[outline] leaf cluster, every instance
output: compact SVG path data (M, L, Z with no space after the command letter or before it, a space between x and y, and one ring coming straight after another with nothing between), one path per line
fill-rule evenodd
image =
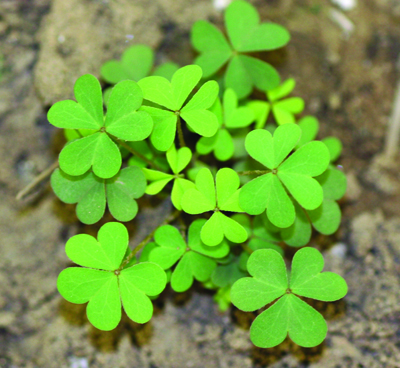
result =
M108 222L100 228L97 238L84 234L75 235L66 244L66 254L77 265L61 272L57 285L63 297L73 303L87 303L88 320L99 329L108 330L115 328L121 319L121 306L133 321L145 324L152 316L152 299L162 292L168 283L175 292L185 292L196 281L215 292L214 298L222 311L232 304L245 311L255 311L273 303L257 317L249 335L256 346L272 348L288 336L299 345L309 347L321 343L328 329L322 317L304 301L303 297L327 301L337 300L346 294L347 286L339 275L323 272L323 256L313 248L301 248L294 256L290 273L286 269L284 260L286 247L303 247L310 243L313 230L326 235L333 234L340 226L341 212L337 202L346 192L346 176L334 164L342 150L340 141L333 137L317 140L319 121L313 116L297 117L304 110L304 100L290 96L296 84L292 78L280 84L279 74L271 65L254 57L254 52L269 51L285 46L290 38L286 28L272 23L262 23L255 8L244 0L236 0L229 5L225 13L226 36L207 20L194 23L191 35L193 46L199 53L194 64L181 67L167 63L154 68L154 52L145 45L135 45L126 50L120 59L104 63L100 75L108 87L103 94L100 82L92 75L84 75L75 82L75 100L58 101L47 113L51 125L64 129L67 141L59 156L59 168L52 173L51 182L54 192L63 202L76 205L77 219L86 224L99 223L107 210L118 222ZM134 220L140 209L142 196L169 197L176 211L131 251L126 227L120 223ZM254 87L265 93L265 100L251 99ZM212 75L220 81L208 80Z

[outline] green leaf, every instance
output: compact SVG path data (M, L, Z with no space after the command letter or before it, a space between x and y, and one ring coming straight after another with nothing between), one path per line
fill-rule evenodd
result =
M61 272L57 280L57 287L61 295L68 301L72 303L79 304L87 303L91 298L95 294L108 282L114 277L113 273L92 269L77 267L69 267Z
M346 191L347 187L347 180L345 174L341 171L332 167L328 167L328 169L324 173L320 175L315 178L320 184L323 190L324 198L330 199L337 200L341 199L344 195Z
M143 98L141 90L137 83L133 81L126 80L119 83L114 87L109 98L106 118L105 123L106 131L111 134L121 139L129 141L139 141L148 137L152 131L153 127L153 122L151 117L146 111L136 111L141 106Z
M190 214L197 214L213 210L216 206L216 195L213 177L210 170L206 168L202 168L198 173L195 181L196 189L189 189L183 194L181 204L184 211Z
M277 87L273 89L266 91L267 98L272 102L279 100L288 95L294 90L296 83L294 79L293 78L289 78L283 82Z
M232 261L227 264L221 264L216 267L213 272L211 278L212 282L216 286L220 288L228 287L230 291L230 286L238 280L246 276L247 276L247 272L242 271L239 267L239 264L237 258L233 258Z
M339 275L329 272L321 273L323 266L323 259L321 254L313 248L304 248L295 253L293 260L290 281L288 281L284 260L277 252L267 249L257 250L250 255L248 262L248 271L252 277L241 278L232 286L231 293L232 302L240 309L246 311L253 311L261 308L277 299L274 304L257 316L250 329L250 338L256 346L264 348L274 347L282 342L288 334L293 341L303 347L312 347L320 344L326 336L327 326L322 316L308 304L300 299L295 294L324 301L333 301L341 298L347 293L347 286L345 282Z
M60 200L65 203L72 204L78 203L76 210L77 215L79 220L86 224L93 224L99 221L104 214L106 206L106 197L105 193L104 180L97 177L91 172L87 172L86 174L79 176L71 176L56 168L51 177L51 185L54 192Z
M131 221L136 215L138 211L138 206L135 199L139 198L145 193L146 187L146 180L142 171L137 167L128 167L121 170L114 178L106 180L106 193L109 210L115 219L124 222Z
M176 100L171 83L166 78L158 76L149 76L138 81L138 84L142 90L144 99L165 107L171 110L179 110Z
M300 247L306 245L310 240L312 232L311 224L304 211L298 204L294 203L296 211L296 217L294 223L290 227L286 228L281 231L282 240L287 244L294 247Z
M330 272L321 272L324 266L324 261L320 252L313 248L301 248L295 255L292 262L292 270L290 280L290 287L293 293L298 295L323 301L335 301L344 297L347 292L347 285L344 279L337 274Z
M103 79L109 83L115 84L126 79L130 79L137 81L147 76L152 68L154 56L152 49L145 45L134 45L127 49L122 56L121 61L113 60L108 61L102 65L100 73Z
M322 140L322 141L328 148L330 155L330 162L333 162L337 160L340 155L342 151L342 144L340 140L335 137L327 137Z
M220 212L214 212L210 219L206 222L202 229L201 234L201 238L204 243L209 246L215 246L221 243L224 237L224 236L232 242L236 243L240 243L244 242L247 238L247 232L239 223Z
M240 128L245 127L249 125L253 122L255 118L253 110L249 108L244 106L238 108L238 102L236 94L233 89L226 89L224 93L223 101L224 111L224 123L227 128Z
M171 200L176 209L181 210L182 210L181 202L182 200L183 195L187 190L195 188L195 184L191 181L184 179L180 178L176 178L174 182L171 193Z
M317 119L315 117L311 116L304 116L298 123L298 124L302 131L302 134L300 139L296 147L296 149L309 142L315 139L317 135L319 128L319 123Z
M202 255L195 252L187 252L179 262L172 275L171 280L171 287L177 292L183 292L189 289L193 283L194 278L195 279L201 282L207 281L210 277L212 272L216 266L216 262L208 257Z
M66 245L66 251L67 255L73 262L85 267L96 268L111 271L117 269L120 265L127 249L129 240L128 233L124 225L114 222L109 222L102 226L98 233L98 240L91 236L84 234L76 235L69 239Z
M175 145L172 145L168 151L166 153L167 160L170 166L173 173L175 174L179 174L189 163L192 157L192 153L190 149L187 147L183 147L178 150L176 150Z
M334 233L338 230L340 224L341 218L341 211L339 205L334 201L330 199L325 198L320 206L316 209L311 211L307 211L311 222L316 230L320 233L326 235L330 235Z
M203 137L199 139L196 145L196 150L200 155L204 155L208 154L214 150L214 156L220 161L226 161L233 157L234 151L234 145L233 140L229 132L225 129L220 129L214 136L210 137Z
M325 338L327 331L327 326L322 316L314 309L306 303L290 293L281 298L273 305L265 311L260 314L254 321L250 330L250 337L252 342L258 347L267 348L273 347L283 342L288 333L291 339L297 344L303 347L313 347L319 345Z
M274 88L279 85L280 81L280 77L276 69L269 64L261 60L245 55L237 55L246 71L253 85L257 88L262 91L269 89Z
M162 191L166 185L174 178L172 175L162 172L150 169L143 168L142 170L144 174L146 179L151 182L147 187L145 191L145 193L151 195L155 195Z
M271 50L279 48L287 44L290 38L289 34L286 29L278 25L270 23L265 23L259 24L260 20L257 10L250 4L245 1L238 0L231 3L225 11L225 23L229 37L235 50L242 52L247 52Z
M81 175L88 171L92 167L95 174L101 178L110 178L117 174L121 166L122 161L119 149L115 143L104 133L98 132L89 136L73 141L65 146L61 152L59 157L60 167L64 172L70 175L77 176Z
M155 241L158 246L151 251L149 258L149 260L161 266L165 270L170 268L182 257L186 250L186 245L179 232L176 228L170 225L165 225L157 229L155 233Z
M173 112L152 107L148 106L142 106L141 110L149 113L153 120L154 124L154 128L150 138L151 142L157 150L162 151L167 151L171 146L175 138L176 132L176 126L178 117Z
M202 136L209 137L213 136L217 132L218 126L218 121L216 116L211 111L205 110L190 110L188 111L182 111L181 116L185 121L190 128L196 133Z
M213 25L206 21L201 20L194 23L191 33L191 41L194 48L202 54L195 59L195 64L199 65L202 69L204 78L208 78L222 67L227 62L231 55L231 49L222 32Z
M247 106L253 111L255 118L256 123L255 125L255 129L263 129L267 121L271 107L269 103L265 101L253 100L252 100L247 103Z
M277 298L285 294L288 287L288 279L285 264L280 254L275 251L266 249L256 251L251 254L247 264L248 273L253 277L246 277L239 280L232 286L231 293L232 303L238 308L244 311L253 311L261 308L270 303Z
M48 119L51 124L59 128L74 129L86 129L99 130L103 125L103 108L101 86L97 79L93 75L87 74L79 78L75 84L74 91L77 102L70 100L61 101L54 104L50 109L48 113Z
M230 59L225 75L224 80L226 88L232 88L237 95L239 99L243 98L247 96L251 93L252 89L252 80L241 60L238 54Z
M171 83L172 87L173 94L175 98L175 110L180 110L185 102L189 95L196 86L200 80L202 76L202 69L197 65L188 65L177 70L172 77ZM210 105L211 105L214 101Z
M146 323L151 319L153 312L153 306L150 300L146 295L151 296L159 295L164 289L166 285L167 279L165 272L157 264L145 262L137 264L129 268L122 270L119 277L119 286L124 309L130 319L137 323Z
M219 90L219 84L215 81L209 81L204 83L201 87L195 94L181 110L183 112L208 109L214 104L217 98Z

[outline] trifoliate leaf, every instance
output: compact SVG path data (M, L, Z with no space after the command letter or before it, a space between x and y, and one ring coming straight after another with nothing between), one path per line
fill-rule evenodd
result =
M81 77L77 80L74 90L77 102L68 100L59 102L53 105L49 111L48 116L50 123L57 127L72 129L91 129L93 134L79 138L68 143L61 152L59 157L60 167L66 174L74 176L82 175L92 167L95 174L104 179L110 178L118 173L122 162L120 150L114 140L123 139L121 140L139 141L147 138L153 127L153 123L149 115L144 111L136 112L142 101L142 92L134 81L122 81L113 88L108 103L108 110L105 120L103 116L103 111L101 89L99 82L94 76L88 74Z
M216 115L206 109L212 106L218 94L218 84L214 81L210 81L204 84L196 94L184 105L185 102L199 81L202 75L202 71L200 67L196 65L189 65L177 70L172 77L171 82L164 78L156 76L147 77L139 81L139 86L142 88L144 97L147 100L167 108L168 110L148 106L142 107L142 111L146 111L152 116L155 125L150 139L157 150L165 151L170 148L175 138L177 119L181 116L185 121L191 130L202 136L212 136L216 133L218 126Z
M284 186L303 208L311 210L315 209L322 204L323 195L321 186L313 177L319 175L325 171L329 162L329 153L323 143L314 141L303 146L285 160L288 155L296 145L300 137L301 131L296 124L285 124L276 129L273 137L268 131L259 129L249 133L246 138L246 149L251 156L268 168L267 173L249 182L243 186L239 196L239 204L247 213L255 215L262 213L266 207L269 220L276 226L283 228L289 227L295 221L295 212L293 204L285 190Z
M278 25L270 23L259 24L259 17L256 9L247 2L239 0L231 3L226 10L225 21L227 32L234 50L233 51L222 33L216 27L205 21L196 22L192 29L191 38L193 46L201 54L196 58L195 63L203 68L204 77L208 77L218 71L222 66L228 62L228 66L225 75L225 87L234 89L240 99L249 94L254 86L262 90L275 88L279 83L279 75L273 67L265 62L243 54L248 52L272 50L283 46L288 42L290 37L286 29Z
M119 268L127 251L128 245L128 233L125 227L119 223L107 223L100 228L97 240L91 236L83 234L74 236L67 242L66 251L71 260L87 268L81 268L73 267L63 270L58 277L57 284L58 290L65 299L73 303L81 304L87 302L87 315L90 322L97 328L108 331L114 329L118 324L121 318L121 299L127 315L134 321L138 323L148 322L152 315L153 307L148 296L154 296L160 294L166 285L166 274L159 266L153 263L140 263L121 270Z
M258 250L251 254L248 261L248 271L252 277L246 277L236 281L231 290L231 298L234 305L245 311L253 311L261 308L277 299L273 305L261 313L254 321L250 330L250 338L256 346L264 348L274 347L282 342L288 335L296 343L304 347L312 347L320 344L325 337L327 330L326 322L320 314L296 295L299 295L324 301L333 301L341 298L347 293L347 286L344 280L339 275L329 272L321 273L323 266L323 258L317 250L310 248L303 248L296 253L293 259L290 280L288 280L285 264L282 257L275 251L268 249Z
M215 183L210 170L206 168L202 168L198 173L196 177L196 188L189 189L183 194L181 202L182 210L190 214L197 214L214 210L215 212L202 228L201 234L201 238L204 243L209 246L217 246L225 237L231 241L237 243L244 242L247 238L247 234L244 228L239 224L219 211L243 212L238 204L239 189L240 183L238 175L234 170L227 168L223 168L217 172Z

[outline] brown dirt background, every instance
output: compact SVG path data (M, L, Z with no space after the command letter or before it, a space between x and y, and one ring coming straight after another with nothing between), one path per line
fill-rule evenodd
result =
M84 322L84 309L63 303L56 289L56 276L69 263L64 251L65 240L77 231L76 224L60 213L53 195L46 182L20 204L15 201L15 194L56 159L52 148L55 132L46 120L47 108L57 100L71 97L74 80L84 73L98 74L102 62L119 55L131 43L145 43L155 48L159 62L168 58L183 65L193 58L188 37L191 24L198 19L209 19L221 25L221 13L213 8L211 0L0 0L0 54L1 58L0 111L0 367L84 368L89 367L177 368L228 367L242 368L255 367L367 368L400 367L400 231L399 155L391 162L382 161L381 154L399 72L400 32L400 3L396 0L359 0L357 7L345 15L354 23L354 32L348 36L328 17L333 5L329 0L253 0L264 20L272 20L288 27L293 39L284 51L271 56L284 79L291 76L298 80L294 94L305 98L307 106L305 114L315 114L321 122L320 138L334 134L343 140L344 150L340 162L349 176L349 188L343 204L344 215L341 229L333 240L334 244L325 250L326 268L344 276L349 283L349 293L343 302L330 305L324 312L329 320L329 333L324 345L315 349L299 349L288 343L277 349L253 349L248 338L248 332L232 322L243 317L230 312L219 314L210 294L197 290L181 299L168 292L164 300L164 306L150 324L141 329L124 321L114 334L99 333ZM152 214L143 220L152 228L159 222ZM126 35L134 35L133 42Z

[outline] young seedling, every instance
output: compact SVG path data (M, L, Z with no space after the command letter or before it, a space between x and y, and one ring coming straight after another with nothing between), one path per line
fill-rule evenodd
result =
M87 308L87 315L90 322L99 329L107 331L114 329L121 320L121 299L125 311L129 318L138 323L146 323L152 318L153 306L148 296L157 296L165 289L167 279L165 273L159 265L147 262L137 264L127 268L121 268L122 263L128 247L128 232L123 224L110 222L102 226L99 230L97 240L92 236L84 234L76 235L68 240L66 247L66 252L71 261L83 267L70 267L61 272L57 281L58 290L67 301L78 304L88 303Z
M277 124L280 125L296 122L294 115L302 112L304 108L305 104L303 99L299 97L290 97L282 100L282 98L290 94L293 90L295 86L295 79L290 78L274 89L265 91L268 101L253 100L249 102L247 106L252 109L256 115L256 129L260 128L260 129L264 128L271 110Z
M138 211L138 206L135 199L139 198L145 193L146 187L146 180L142 171L137 167L129 167L122 169L115 177L108 179L102 179L98 177L90 171L80 176L71 176L58 169L54 171L51 177L51 184L55 193L63 202L71 204L77 203L76 212L79 220L86 224L93 224L99 221L103 217L107 203L110 212L116 220L124 222L132 220L136 215Z
M156 246L150 243L149 246L151 249L148 257L149 261L158 264L165 270L170 269L173 265L177 264L171 275L171 287L178 292L183 292L187 290L192 286L194 279L203 282L208 280L217 265L216 260L225 257L230 251L229 245L224 241L217 246L210 247L205 245L200 238L200 232L206 221L203 219L198 219L191 224L188 231L188 239L187 244L177 229L170 225L163 226L157 229L154 236Z
M240 224L224 214L220 211L237 212L243 212L239 205L238 201L240 181L236 172L229 168L224 168L219 170L216 175L215 182L211 171L206 168L202 168L197 174L195 183L196 187L185 191L182 197L181 204L183 211L192 215L212 211L214 212L201 229L201 239L207 246L215 246L221 243L224 237L235 243L243 243L247 238L247 232Z
M329 163L329 152L326 146L321 142L313 141L301 147L291 155L287 157L300 139L301 130L296 124L285 124L276 129L273 137L268 131L259 129L251 132L247 135L245 144L248 154L268 169L259 176L243 186L239 198L239 203L245 212L254 215L260 214L266 209L268 218L275 226L283 228L291 226L295 219L295 207L285 188L302 207L308 210L313 210L321 205L323 198L323 192L321 186L313 177L320 175L325 171Z
M213 25L206 21L197 21L193 26L191 36L193 47L201 54L194 62L203 69L204 78L210 77L228 63L224 79L225 88L232 88L240 99L247 96L251 93L253 86L263 91L275 88L279 85L280 77L276 70L269 64L246 54L251 52L275 50L284 46L288 43L290 36L286 29L279 25L271 23L261 23L257 10L247 2L240 0L235 0L225 10L225 25L230 42L228 42L222 32Z
M211 110L217 116L220 127L216 134L211 137L204 137L200 138L196 145L196 151L201 155L205 155L214 152L214 156L220 161L227 161L233 157L235 150L234 142L229 129L236 129L249 126L254 120L254 112L249 108L244 106L238 107L238 101L235 92L231 89L226 89L223 96L223 109L218 98Z
M247 266L249 272L252 277L246 277L239 280L232 286L231 295L233 304L238 308L244 311L255 311L275 301L274 304L257 316L250 329L250 338L257 347L268 348L273 347L283 342L287 335L297 344L304 347L313 347L319 345L325 338L327 331L327 325L323 316L299 297L305 297L323 301L335 301L345 296L347 292L347 285L342 277L332 272L321 272L324 265L323 256L314 248L304 248L296 252L293 259L290 277L287 273L285 263L281 255L275 251L269 249L257 250L250 256Z
M143 111L137 111L143 100L142 91L134 81L122 81L115 86L110 96L106 118L103 117L103 110L102 93L100 84L94 76L88 74L79 78L75 84L74 91L77 102L71 100L67 100L55 103L48 112L48 119L51 124L57 127L67 129L87 129L93 131L90 135L73 141L66 145L61 152L59 158L60 167L67 175L78 176L84 174L92 167L94 174L103 179L111 178L117 174L121 167L122 159L117 143L121 140L128 141L139 141L148 137L153 129L153 123L149 114Z
M189 163L192 157L192 153L190 149L186 147L182 147L177 152L174 143L166 153L166 157L173 174L169 174L164 172L144 168L143 171L147 180L151 181L146 190L146 194L154 195L159 193L170 181L174 181L171 193L171 200L176 209L182 210L181 204L181 200L184 192L189 189L196 187L192 181L183 178L183 174L180 174L186 167Z
M201 68L195 65L189 65L177 70L172 77L171 82L165 78L157 76L151 76L140 80L139 85L143 91L144 99L161 106L160 107L144 106L140 109L147 112L152 116L155 125L152 133L150 139L155 148L161 151L167 151L171 146L175 138L177 128L179 135L181 146L185 146L180 119L181 117L193 131L200 135L209 137L214 135L218 128L218 122L215 114L207 110L212 106L217 97L219 89L217 82L213 81L206 82L189 101L185 105L185 101L201 79L202 73Z

